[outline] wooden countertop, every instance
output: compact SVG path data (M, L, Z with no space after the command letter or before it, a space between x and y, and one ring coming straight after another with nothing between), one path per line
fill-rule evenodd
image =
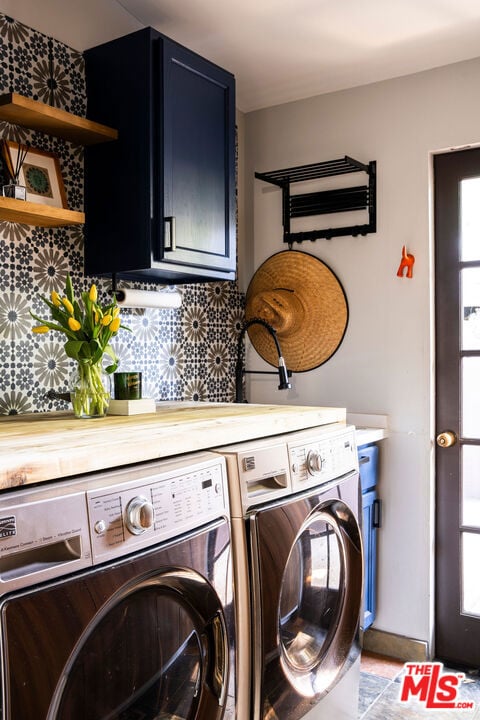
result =
M0 490L136 463L312 427L338 421L345 422L346 412L341 408L221 403L158 403L156 413L130 416L108 416L104 418L84 420L76 419L71 412L40 413L0 417Z

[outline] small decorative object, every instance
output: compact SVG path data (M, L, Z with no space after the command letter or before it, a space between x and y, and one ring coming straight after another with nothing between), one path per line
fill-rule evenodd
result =
M118 400L130 400L141 399L142 395L142 372L122 372L114 374L114 397Z
M112 415L131 415L156 413L156 404L154 399L142 397L142 372L121 372L114 374L114 399L111 399L109 404L108 413Z
M411 279L413 276L413 267L415 260L414 255L407 253L405 244L402 249L402 255L400 264L397 271L397 277L404 277L404 271L406 268L406 277Z
M14 143L10 143L6 140L1 140L1 151L5 169L11 182L2 186L3 196L6 197L26 201L26 187L19 182L20 172L22 168L27 154L29 150L29 144L23 145ZM15 163L13 163L10 151L10 145L16 145Z
M24 186L13 184L9 184L7 185L3 185L3 196L6 197L26 201L26 189Z
M123 400L111 399L109 404L108 413L110 415L123 415L125 416L143 414L150 414L156 412L156 404L154 399L150 398L141 398L143 399Z
M33 328L33 332L38 334L54 330L64 333L68 339L64 346L66 354L77 362L77 374L70 394L75 415L80 418L101 417L107 413L110 396L108 377L118 368L118 360L110 343L111 338L115 336L120 328L129 329L121 325L119 310L115 299L109 304L102 307L97 301L97 289L93 283L88 292L82 292L80 303L75 299L71 279L68 274L63 298L55 291L51 292L50 300L44 297L42 299L50 309L52 320L45 320L32 313L32 317L41 324ZM106 367L102 366L105 354L113 361Z
M70 396L75 416L79 418L86 418L103 417L107 412L111 396L110 381L110 377L104 369L102 361L95 363L88 360L79 360L76 370L70 382L71 391Z
M26 187L26 200L55 207L67 208L67 201L58 158L55 154L27 146L23 146L11 141L2 140L2 153L8 173L15 178L14 184Z

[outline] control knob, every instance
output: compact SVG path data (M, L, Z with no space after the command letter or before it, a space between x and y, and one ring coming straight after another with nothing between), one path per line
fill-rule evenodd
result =
M323 460L318 450L310 450L307 455L307 469L310 475L314 475L321 472L323 464Z
M101 534L103 534L106 530L107 529L107 525L105 521L103 520L99 520L95 523L94 528L95 532L100 535Z
M137 535L141 534L153 526L154 518L154 509L151 503L144 497L140 496L135 496L128 504L126 508L126 524L128 529L132 534Z

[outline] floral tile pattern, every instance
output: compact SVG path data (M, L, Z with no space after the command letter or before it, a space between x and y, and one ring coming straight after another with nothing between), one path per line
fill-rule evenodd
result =
M109 280L84 277L83 231L81 227L44 228L0 221L0 415L67 408L65 402L48 400L45 395L50 388L67 392L74 367L63 351L63 338L52 331L44 335L35 335L30 331L34 323L29 311L45 317L47 308L39 297L49 295L52 289L62 290L69 272L77 293L88 288L93 280L97 284L102 302L107 302L111 284ZM132 330L119 332L113 343L123 370L138 370L143 372L144 395L160 400L190 400L231 401L234 396L234 371L238 335L243 319L244 297L234 282L215 282L206 284L184 285L177 288L183 297L180 309L122 309L122 323ZM82 54L0 12L0 93L15 92L82 116L86 115L86 92ZM83 211L83 148L61 139L1 121L0 137L17 142L30 142L32 146L58 155L69 208ZM155 286L135 283L134 287L144 289Z

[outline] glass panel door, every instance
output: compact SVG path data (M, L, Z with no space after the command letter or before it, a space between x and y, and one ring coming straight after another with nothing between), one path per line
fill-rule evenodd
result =
M480 436L480 267L469 264L480 262L480 176L462 180L460 184L460 236L461 260L469 263L466 267L460 266L461 302L461 372L462 394L461 427L462 437L479 440ZM466 614L480 617L480 577L478 573L478 559L480 552L480 535L472 529L480 530L480 445L463 445L461 449L461 496L462 518L461 535L462 539L461 552L461 611Z
M480 576L478 572L478 559L480 552L480 201L480 151L476 149L435 156L435 171L436 347L436 415L437 422L436 491L436 646L438 658L476 667L480 662Z

